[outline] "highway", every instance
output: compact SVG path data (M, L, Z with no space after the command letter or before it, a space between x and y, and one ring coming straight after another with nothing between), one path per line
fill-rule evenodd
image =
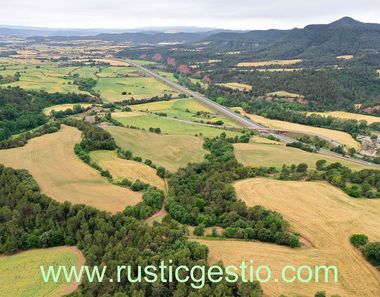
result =
M114 59L124 62L128 63L142 72L147 75L153 77L167 85L172 88L180 92L196 99L217 112L238 123L243 127L261 132L267 135L271 135L275 137L281 141L285 143L291 143L299 140L282 134L276 133L277 130L270 129L245 117L240 114L236 113L228 108L219 104L212 100L197 92L192 91L181 85L170 80L147 68L139 64L132 60L125 58L127 59ZM319 153L323 155L332 156L344 160L349 160L356 163L364 165L373 167L377 169L380 168L380 164L375 164L362 160L354 158L348 157L343 157L342 155L338 154L326 149L320 149Z

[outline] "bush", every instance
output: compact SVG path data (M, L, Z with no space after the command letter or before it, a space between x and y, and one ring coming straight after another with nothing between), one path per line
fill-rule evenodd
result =
M358 248L362 247L368 243L368 237L366 235L362 234L355 234L351 236L350 240L351 244L357 248Z
M379 266L380 264L380 242L375 242L371 243L368 243L365 247L363 252L365 256L369 262L376 266Z

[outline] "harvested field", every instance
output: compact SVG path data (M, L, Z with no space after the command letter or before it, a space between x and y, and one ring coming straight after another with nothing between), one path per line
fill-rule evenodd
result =
M286 165L305 163L311 168L315 168L315 163L319 160L325 160L329 163L339 162L344 165L354 170L369 169L369 167L343 159L314 153L310 153L302 150L290 147L287 147L283 144L248 143L250 144L238 143L240 144L234 144L235 155L239 162L247 166L252 166L256 167L261 166L274 167L281 168L283 164L288 164Z
M317 114L323 116L330 116L343 119L346 119L351 120L349 119L359 120L357 121L363 120L367 121L368 124L371 124L376 122L380 122L380 117L366 115L353 113L340 111L336 111L332 112L320 112L315 114ZM308 113L308 115L312 114L315 112L310 112L312 113Z
M331 282L285 283L280 279L278 283L274 281L262 284L265 293L269 296L278 296L282 294L289 296L313 296L318 291L326 290L328 295L371 297L380 295L380 272L363 258L361 254L349 243L349 237L355 233L363 233L369 235L370 240L380 241L380 221L378 215L380 211L380 200L364 200L350 198L338 189L330 185L320 182L304 182L282 181L260 178L239 181L235 185L238 197L251 206L259 204L267 208L280 212L289 223L292 230L301 234L309 243L304 248L294 249L265 243L237 241L212 241L198 240L208 246L210 250L210 262L223 261L225 265L232 264L237 265L243 260L253 259L256 267L260 265L268 265L272 270L273 278L281 276L281 269L289 264L298 267L304 265L309 265L313 267L317 265L335 265L338 270L338 282ZM325 277L320 275L321 281Z
M219 84L219 85L235 90L244 91L248 91L252 90L252 86L245 84L235 82L231 82L229 83Z
M350 60L355 56L351 55L340 55L342 56L338 56L335 58L342 60Z
M50 264L56 266L63 265L70 269L71 266L79 267L85 264L85 260L83 255L76 247L60 247L32 250L20 253L10 256L0 256L0 273L2 281L0 283L0 296L6 297L11 296L40 297L57 297L70 294L76 290L79 285L75 282L68 284L64 282L56 283L52 282L44 283L41 276L40 265L44 266L46 270Z
M79 105L84 108L91 106L93 105L89 103L81 103L79 104L63 104L51 106L44 109L43 112L46 115L50 115L50 114L53 110L57 112L59 111L63 111L69 109L74 109L72 108L76 105Z
M293 59L289 60L274 60L262 61L248 62L244 62L238 63L237 67L259 67L275 65L291 65L296 64L302 62L302 60L300 59Z
M107 129L112 135L119 146L126 150L132 151L135 156L139 156L145 159L150 159L157 165L162 166L174 173L178 168L186 166L189 162L198 162L202 161L206 152L203 148L203 140L197 137L181 135L161 135L140 130L117 127L109 127Z
M272 92L267 94L267 96L272 96L283 97L298 98L302 98L303 96L299 94L295 93L291 93L286 91L275 91L277 92Z
M127 179L132 182L139 180L144 183L149 184L163 190L165 189L165 184L163 179L157 176L156 170L148 166L143 163L130 160L120 159L115 151L107 151L94 151L90 153L91 159L97 163L104 169L110 172L114 179Z
M75 204L84 204L115 213L122 210L129 205L134 205L143 199L141 195L128 189L112 185L95 170L80 160L74 153L73 149L75 144L80 142L81 138L81 132L75 128L66 126L62 126L61 130L55 133L46 135L30 140L28 144L24 147L6 150L0 150L0 164L18 169L27 169L32 175L40 186L43 193L60 202L69 201Z
M245 114L248 116L254 121L259 123L267 127L275 129L293 132L302 133L307 133L314 136L318 136L325 137L329 139L334 140L340 143L349 147L353 147L358 150L361 150L361 145L357 141L352 138L352 136L347 133L339 131L322 128L315 127L299 124L284 121L276 120L269 119L261 116L250 114Z

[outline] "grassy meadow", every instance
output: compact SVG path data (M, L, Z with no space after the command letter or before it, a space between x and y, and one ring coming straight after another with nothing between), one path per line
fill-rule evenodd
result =
M226 132L227 135L232 136L238 135L241 133L225 130L222 128L216 128L205 125L183 121L172 118L167 117L163 117L152 114L146 114L138 115L134 114L130 117L127 112L125 113L117 113L113 114L113 118L117 120L123 124L127 126L132 126L148 130L151 127L157 128L159 127L164 134L177 135L199 136L210 137L214 137L219 135L223 132Z
M184 99L174 99L169 101L165 101L142 104L135 105L129 106L134 110L140 111L157 113L158 112L166 113L168 117L177 118L182 120L198 122L201 121L207 122L208 121L214 122L219 120L223 121L226 126L236 126L236 123L223 116L219 115L212 110L195 99L186 98ZM201 114L197 115L199 112L207 113L207 116Z
M206 152L203 148L203 142L201 138L183 135L163 135L140 130L117 127L110 127L106 130L111 133L118 145L124 149L132 151L133 155L152 160L157 165L162 166L174 173L178 168L186 166L189 162L198 162L202 161Z

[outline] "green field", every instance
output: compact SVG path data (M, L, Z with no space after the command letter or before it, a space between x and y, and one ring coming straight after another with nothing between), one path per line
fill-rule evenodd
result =
M151 112L155 113L158 112L166 113L170 117L188 121L201 122L199 121L209 122L207 121L214 122L220 120L222 120L226 126L237 126L237 124L229 119L219 115L195 99L186 98L188 99L173 99L175 100L157 102L135 105L130 106L133 110ZM206 112L208 115L201 114L197 114L197 112Z
M40 267L41 265L47 268L50 264L56 266L63 265L69 269L72 266L79 266L84 265L84 258L80 251L74 247L55 247L57 248L40 249L23 252L10 256L0 256L0 297L39 297L50 296L48 297L68 295L77 289L77 283L68 284L64 282L55 283L52 281L44 283L41 276Z
M190 162L198 162L202 161L206 152L203 148L203 143L202 139L194 136L172 135L163 135L140 130L117 127L108 127L107 129L112 135L119 146L126 150L132 151L135 156L139 156L145 159L150 159L157 165L162 166L173 172L179 168L184 167Z
M94 89L100 93L102 98L106 101L111 102L120 101L125 99L129 99L133 98L138 99L150 98L154 96L163 96L164 94L168 94L177 95L178 93L155 79L150 77L108 77L104 78L99 78L97 84ZM126 92L128 95L122 95L122 92Z
M127 126L133 126L145 129L147 130L151 127L157 128L158 127L161 129L162 133L176 135L188 135L195 136L214 137L219 135L223 132L226 132L228 136L232 137L241 133L237 132L229 131L223 129L215 128L195 123L185 122L171 118L166 117L162 117L152 114L148 114L129 116L128 113L114 113L113 118L119 121L123 124Z
M51 92L68 92L87 93L85 92L79 91L78 87L71 83L73 82L66 77L77 68L71 67L58 67L58 64L50 63L43 63L36 65L27 65L20 64L16 65L6 66L6 69L0 67L0 75L5 76L9 75L13 76L17 72L19 72L21 76L19 81L1 85L2 86L18 86L27 89L39 89Z
M369 168L363 165L339 158L306 152L295 148L287 147L281 144L270 144L254 143L244 144L240 143L234 145L235 150L235 154L239 162L247 166L266 166L270 167L271 166L279 168L284 164L290 165L293 164L306 163L311 168L315 168L315 163L319 160L323 159L330 163L339 162L346 166L347 166L354 170L359 170Z

